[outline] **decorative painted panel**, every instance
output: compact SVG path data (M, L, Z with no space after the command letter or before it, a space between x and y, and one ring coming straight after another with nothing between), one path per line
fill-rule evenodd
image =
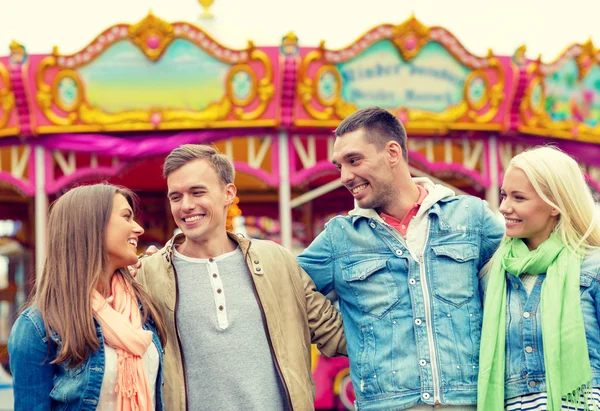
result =
M302 59L298 74L298 97L294 123L299 126L335 126L343 119L358 109L375 105L385 108L396 114L409 129L430 132L455 129L488 130L502 130L506 122L508 101L516 68L509 59L494 56L491 50L487 57L478 57L471 54L445 29L438 27L428 28L413 17L399 26L385 25L375 27L348 47L340 50L327 50L323 42L318 49L302 51Z
M529 77L524 97L520 104L520 117L519 131L526 133L560 138L581 140L600 143L600 53L590 40L584 44L577 44L570 47L555 61L549 64L542 63L540 59L529 63L527 69Z
M233 50L221 45L200 29L186 23L168 23L150 14L136 25L120 24L107 29L90 44L79 52L72 55L62 55L56 50L37 64L31 80L35 83L37 110L37 132L42 133L110 131L122 131L275 126L278 122L278 101L274 79L278 67L277 48L258 49L250 42L245 50Z

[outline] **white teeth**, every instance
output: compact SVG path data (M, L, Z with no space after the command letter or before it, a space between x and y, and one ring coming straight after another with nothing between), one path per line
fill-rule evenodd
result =
M520 222L520 220L509 219L505 219L506 222L510 224L515 224Z
M357 194L364 190L367 186L369 184L364 184L359 186L358 186L351 189L351 191L353 194Z
M137 247L137 241L132 239L131 239L127 241L129 242L128 243L136 247Z
M203 217L199 215L197 215L192 217L186 218L183 220L186 222L192 222L200 220Z

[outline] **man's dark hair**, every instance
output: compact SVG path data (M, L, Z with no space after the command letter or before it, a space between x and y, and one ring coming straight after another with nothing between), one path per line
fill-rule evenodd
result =
M404 128L400 121L392 114L386 110L378 107L369 107L357 111L343 120L335 130L336 137L341 137L345 134L355 131L359 129L364 129L367 142L375 145L381 151L390 140L394 140L401 146L404 159L408 162L408 155L406 145L407 136Z

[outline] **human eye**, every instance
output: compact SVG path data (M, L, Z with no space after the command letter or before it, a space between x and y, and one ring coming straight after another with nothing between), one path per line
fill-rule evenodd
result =
M181 196L177 195L173 195L168 199L172 202L176 202L180 200Z

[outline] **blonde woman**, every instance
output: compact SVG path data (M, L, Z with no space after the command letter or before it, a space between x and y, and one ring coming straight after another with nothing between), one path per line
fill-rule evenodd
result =
M478 410L532 410L593 409L600 406L600 232L593 197L575 160L554 147L539 147L522 153L513 158L505 174L501 192L502 202L500 208L506 223L506 236L494 256L485 275L486 288L478 386Z
M29 307L19 316L12 329L9 341L10 366L13 377L15 410L162 410L162 346L166 343L163 323L154 304L124 267L137 263L136 249L138 237L145 231L134 221L134 196L129 190L106 184L77 187L62 196L53 204L48 223L48 249L46 261Z

